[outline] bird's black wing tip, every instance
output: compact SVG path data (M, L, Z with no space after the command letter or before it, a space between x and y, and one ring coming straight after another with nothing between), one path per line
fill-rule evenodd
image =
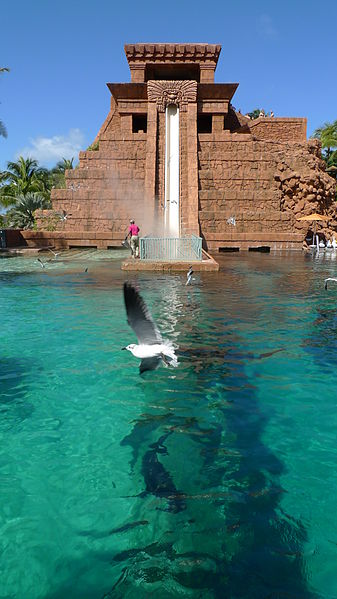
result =
M123 288L124 292L124 294L125 304L127 301L131 302L133 301L140 296L137 290L133 284L129 282L124 282Z
M139 367L139 373L142 374L147 371L151 371L156 370L159 365L161 361L161 360L160 356L152 356L154 357L144 358L142 359L140 364Z
M125 281L123 286L124 290L124 291L129 292L133 292L137 293L137 291L134 285L128 281Z

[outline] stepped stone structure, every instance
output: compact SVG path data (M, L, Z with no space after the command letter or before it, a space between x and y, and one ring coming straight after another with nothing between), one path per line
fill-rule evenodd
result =
M261 117L252 121L235 110L231 103L238 83L214 83L214 75L221 47L213 44L149 44L126 44L125 51L131 73L131 83L107 83L111 96L110 110L92 146L79 154L79 167L66 171L66 189L54 189L52 193L53 212L39 212L38 231L25 233L29 244L51 243L57 247L90 246L101 248L119 246L125 235L130 218L135 218L143 234L184 236L192 234L201 235L206 249L212 251L230 248L247 249L261 245L277 249L300 249L308 229L308 223L298 221L299 216L320 212L332 220L320 227L329 236L333 231L327 227L335 217L334 203L335 182L325 171L318 140L306 140L306 118Z

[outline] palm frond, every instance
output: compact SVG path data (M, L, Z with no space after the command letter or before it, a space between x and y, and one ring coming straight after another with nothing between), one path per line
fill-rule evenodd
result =
M32 227L35 221L34 216L35 211L39 209L47 209L51 207L50 201L41 194L37 192L30 192L26 194L21 194L16 198L16 202L13 208L6 213L6 218L10 226L15 226L19 228L28 229Z
M5 138L7 138L7 131L5 126L3 122L1 120L0 123L0 136L1 136Z
M63 173L67 170L71 170L75 167L73 166L74 156L70 159L62 158L62 160L57 162L56 166L52 169L52 172L56 174Z
M7 170L3 171L0 176L0 183L8 185L12 187L12 195L18 195L21 193L25 194L29 192L35 192L42 191L48 196L51 188L50 175L47 169L39 167L37 160L30 158L24 158L20 156L17 161L11 161L7 163Z

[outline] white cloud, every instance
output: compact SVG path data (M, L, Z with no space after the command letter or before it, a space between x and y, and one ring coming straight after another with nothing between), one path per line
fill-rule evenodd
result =
M63 158L67 158L69 159L73 157L76 159L80 150L84 149L85 136L80 129L71 129L67 135L54 136L50 138L44 137L39 137L30 140L30 146L26 146L18 152L16 157L21 155L25 157L31 157L39 161L39 163L50 166Z
M274 26L272 18L269 15L265 14L261 14L258 18L257 22L258 28L259 33L263 35L265 37L270 39L273 38L277 37L278 33L276 27Z

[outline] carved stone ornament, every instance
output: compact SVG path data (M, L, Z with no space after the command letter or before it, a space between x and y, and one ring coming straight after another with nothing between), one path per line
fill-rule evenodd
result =
M183 112L187 110L187 104L190 102L196 102L197 96L197 82L190 80L177 81L161 80L152 80L147 82L147 92L149 101L155 101L157 104L157 108L159 112L165 112L166 106L172 104L178 106L181 111Z

